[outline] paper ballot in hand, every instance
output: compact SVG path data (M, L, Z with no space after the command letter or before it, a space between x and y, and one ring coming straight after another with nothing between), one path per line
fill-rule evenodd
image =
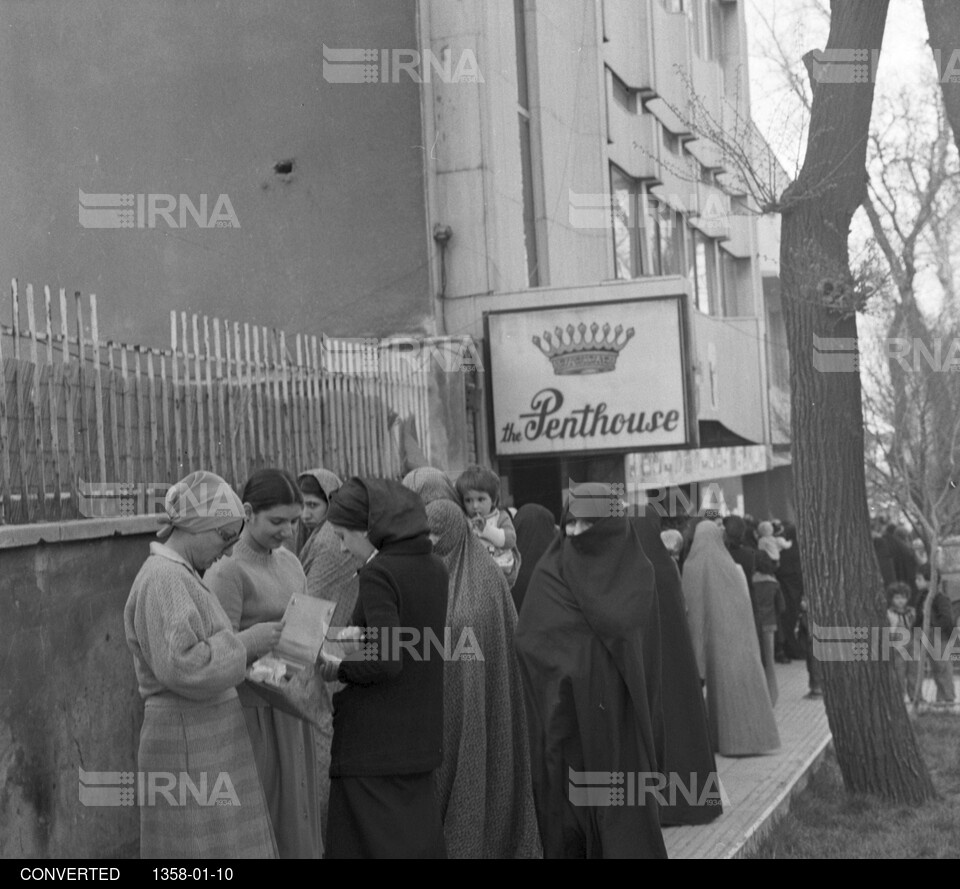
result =
M284 625L279 644L273 652L252 664L247 673L247 684L275 708L317 725L321 725L324 714L329 712L328 694L315 668L320 649L329 631L329 623L335 609L335 602L298 595L292 597L284 613Z

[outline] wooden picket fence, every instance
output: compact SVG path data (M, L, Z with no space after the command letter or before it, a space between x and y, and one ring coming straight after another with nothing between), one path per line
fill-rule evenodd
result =
M430 460L429 365L409 359L409 340L353 340L286 332L221 319L171 312L171 349L162 349L100 340L96 296L68 298L63 288L55 298L46 286L40 301L29 284L23 296L15 279L11 286L12 326L0 325L0 505L0 524L80 518L91 482L101 494L112 485L130 491L134 485L167 485L199 468L216 472L238 488L257 467L280 466L295 472L322 465L341 475L401 476L409 448L419 448L418 458ZM448 344L464 338L441 338Z

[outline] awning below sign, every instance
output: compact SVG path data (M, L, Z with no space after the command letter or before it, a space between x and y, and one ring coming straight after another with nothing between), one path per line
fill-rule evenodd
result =
M638 488L655 488L764 472L773 465L771 456L766 445L739 446L626 454L625 459L625 474L628 485Z

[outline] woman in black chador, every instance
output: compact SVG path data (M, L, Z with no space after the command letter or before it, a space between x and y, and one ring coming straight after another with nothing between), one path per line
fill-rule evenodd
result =
M645 793L642 806L636 798L639 785L650 786L649 776L658 774L658 753L662 749L663 725L660 697L660 632L654 572L628 519L611 516L610 486L586 483L571 490L571 500L562 518L561 533L541 558L531 578L515 636L527 708L535 802L545 858L667 858L660 827L656 794Z

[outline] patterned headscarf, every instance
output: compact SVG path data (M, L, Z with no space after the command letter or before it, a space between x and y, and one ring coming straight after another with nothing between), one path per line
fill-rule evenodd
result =
M443 761L434 778L450 858L519 858L542 857L533 799L521 678L513 644L517 616L505 577L477 536L471 533L468 520L458 505L439 499L425 507L431 531L436 538L434 553L443 561L449 576L447 622L454 647L464 639L474 639L481 655L477 660L452 659L444 664Z
M216 474L205 471L195 471L168 489L165 500L165 512L157 516L161 527L156 536L163 540L167 539L175 528L194 534L217 529L244 519L244 511L242 501L225 480Z
M322 467L302 471L297 479L298 484L306 477L310 477L317 481L328 503L332 494L341 487L341 480L332 472Z

